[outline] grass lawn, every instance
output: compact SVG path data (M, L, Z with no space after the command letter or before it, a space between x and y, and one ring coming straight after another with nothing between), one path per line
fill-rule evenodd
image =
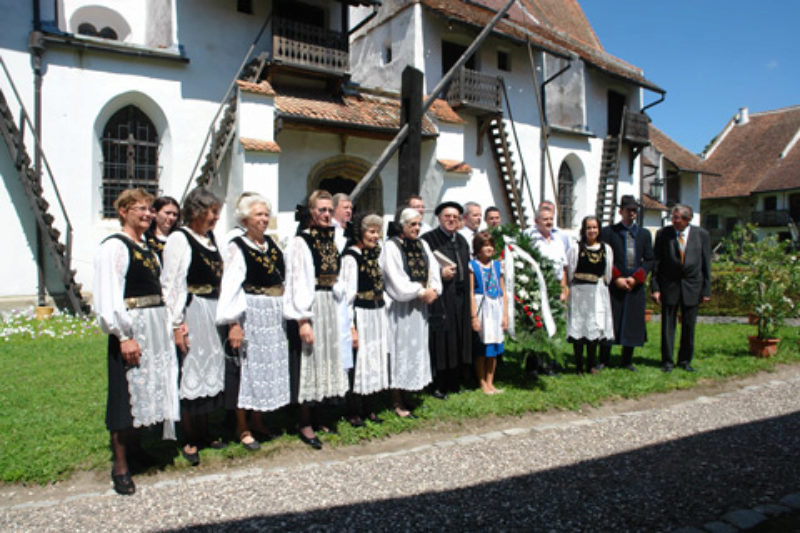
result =
M0 322L0 387L0 482L45 483L67 478L75 469L110 469L110 455L104 421L106 386L105 339L88 324L79 325L57 317L33 332L20 326L3 330ZM634 398L653 393L692 387L700 381L717 380L768 370L777 364L800 362L797 328L785 328L780 332L783 339L777 357L758 360L747 353L747 335L752 334L755 327L735 324L698 324L694 366L698 372L688 373L677 369L670 374L660 372L659 324L649 324L650 343L636 352L637 373L615 369L604 371L598 375L575 376L571 360L562 376L541 378L536 384L526 380L520 368L522 348L509 343L504 363L498 371L497 385L505 390L504 395L486 396L478 391L462 392L443 402L420 394L419 420L400 420L389 411L388 394L381 395L378 404L384 424L355 429L340 420L337 434L323 436L326 444L335 446L354 443L424 427L433 427L437 421L463 421L488 415L509 416L551 409L576 409L583 405L595 405L613 398ZM157 440L159 432L151 430L146 437L146 443L154 444L161 468L187 468L189 464L177 456L175 445ZM224 450L203 450L201 454L206 464L249 455L241 446L233 445ZM293 421L289 408L266 417L272 428L292 433ZM273 454L279 447L299 442L294 435L285 434L280 438L264 445L257 455ZM343 415L343 406L331 409L335 416ZM222 427L221 415L215 422L218 428ZM614 361L619 357L618 348L613 354Z

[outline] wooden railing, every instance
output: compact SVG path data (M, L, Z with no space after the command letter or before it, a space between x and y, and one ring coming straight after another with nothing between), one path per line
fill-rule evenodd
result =
M463 66L453 79L447 92L446 98L449 104L454 107L470 107L488 111L502 111L501 79L496 76L487 75L467 68Z
M751 222L763 227L787 226L791 219L787 210L766 210L764 211L755 211L751 212Z
M624 134L624 140L635 145L649 145L649 132L647 116L643 113L630 111L625 115Z
M343 33L324 29L318 27L276 17L273 20L273 56L275 60L282 61L288 64L311 68L338 73L346 73L349 69L349 57L347 35Z

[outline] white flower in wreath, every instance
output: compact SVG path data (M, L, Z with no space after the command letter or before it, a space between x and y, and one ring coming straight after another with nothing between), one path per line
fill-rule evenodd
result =
M529 283L530 279L527 275L523 274L521 274L516 278L518 279L520 283L528 285L527 284Z
M529 296L528 292L523 288L521 288L520 290L519 288L518 295L519 297L524 300L527 300Z
M524 263L520 261L515 261L514 265L516 269L520 269L520 270L524 268Z
M531 306L533 310L538 311L539 309L539 305L538 301L535 301L531 303Z

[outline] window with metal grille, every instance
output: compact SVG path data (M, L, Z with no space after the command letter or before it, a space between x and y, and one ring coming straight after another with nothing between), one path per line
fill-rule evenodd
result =
M103 156L102 196L103 200L102 215L106 218L115 218L117 214L114 209L113 202L123 190L130 188L141 188L157 196L159 189L158 183L159 173L158 159L159 151L159 142L156 129L151 120L137 107L129 105L115 113L106 124L101 141Z
M560 168L558 178L558 203L559 207L558 220L558 226L562 228L571 228L573 224L574 200L574 180L572 172L568 164L563 162Z

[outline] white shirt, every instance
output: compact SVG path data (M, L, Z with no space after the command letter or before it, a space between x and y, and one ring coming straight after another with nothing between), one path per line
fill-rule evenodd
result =
M180 231L174 231L169 236L163 252L163 268L160 279L166 305L174 327L179 326L184 320L184 312L188 293L187 276L192 257L192 249L186 235ZM217 250L209 238L196 233L189 228L185 226L183 228L201 245L211 251Z
M466 239L469 246L470 252L472 255L473 251L473 241L474 237L478 230L473 230L466 226L457 231Z
M563 238L553 232L552 231L548 240L534 227L531 232L531 237L534 241L537 248L544 257L550 260L554 263L556 277L560 281L563 277L563 270L567 263L567 249Z

